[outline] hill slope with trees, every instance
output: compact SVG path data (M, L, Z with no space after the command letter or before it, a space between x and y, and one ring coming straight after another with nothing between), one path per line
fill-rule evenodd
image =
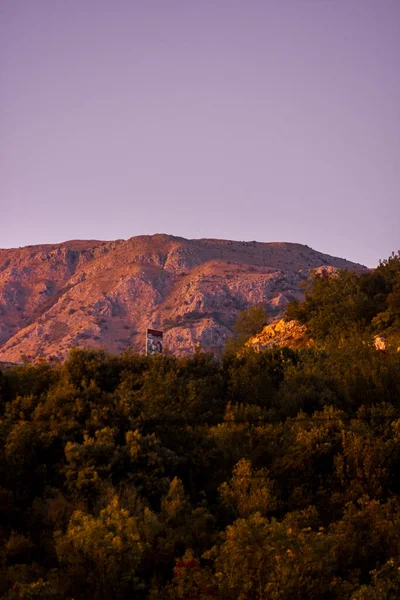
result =
M396 299L399 270L399 256L384 262L376 274L349 282L341 272L335 279L314 279L306 293L305 302L290 308L300 314L317 343L303 349L275 348L260 353L244 346L243 331L251 332L256 323L247 316L238 322L236 341L220 357L197 351L193 357L145 356L129 352L116 356L97 350L74 349L65 364L29 364L0 371L0 599L34 599L97 600L159 599L282 600L382 600L400 597L400 352L376 350L371 332L384 323L389 336L399 326ZM351 292L330 300L343 280ZM263 315L258 310L259 323L262 327Z
M305 301L292 300L287 307L285 315L287 320L294 319L307 326L308 335L319 342L334 337L342 337L350 334L368 332L372 335L384 335L390 343L400 345L400 252L391 255L387 260L381 261L376 269L367 273L359 273L343 270L330 273L324 272L315 274L305 285Z

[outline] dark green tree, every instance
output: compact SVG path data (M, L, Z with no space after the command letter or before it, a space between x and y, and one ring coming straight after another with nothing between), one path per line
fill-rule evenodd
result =
M242 349L249 338L261 331L268 321L266 307L265 303L259 303L240 312L233 327L233 336L227 341L225 350L228 352L235 353Z

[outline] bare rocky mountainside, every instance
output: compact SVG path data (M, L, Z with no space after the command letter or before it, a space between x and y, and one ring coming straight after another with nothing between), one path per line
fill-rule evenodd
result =
M66 355L71 347L104 347L109 351L118 353L130 347L140 351L144 349L144 333L147 327L164 329L165 346L175 354L189 354L198 345L205 349L217 350L221 348L239 312L255 303L266 302L271 316L278 319L290 299L302 297L300 283L309 276L309 269L328 268L366 269L359 264L320 253L306 246L292 243L273 243L241 242L212 239L192 240L161 234L111 242L93 241L71 241L59 244L30 246L16 249L0 249L0 361L20 361L22 356Z

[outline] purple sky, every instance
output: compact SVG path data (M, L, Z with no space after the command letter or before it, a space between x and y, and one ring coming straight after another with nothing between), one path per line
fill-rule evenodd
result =
M0 0L0 248L81 238L113 239L160 232L192 237L214 237L243 240L301 242L319 250L374 266L400 246L400 0Z

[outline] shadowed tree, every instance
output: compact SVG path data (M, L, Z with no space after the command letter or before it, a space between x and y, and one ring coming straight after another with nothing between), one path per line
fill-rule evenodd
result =
M233 337L228 340L225 347L225 351L235 353L242 349L249 338L261 331L268 321L265 302L250 307L240 312L233 327Z

